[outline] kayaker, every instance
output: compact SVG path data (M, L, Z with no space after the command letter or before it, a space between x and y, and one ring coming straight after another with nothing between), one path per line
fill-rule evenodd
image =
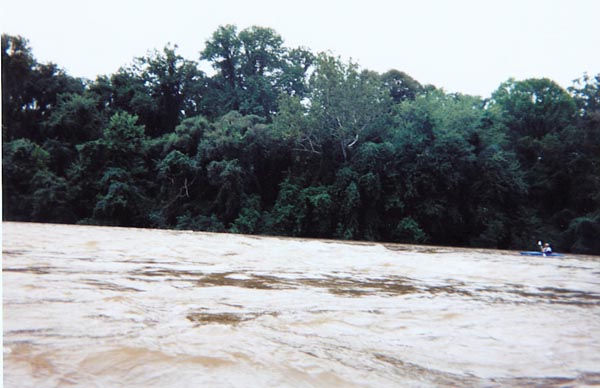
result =
M543 253L543 256L551 255L553 252L551 247L549 243L545 243L541 248L541 252Z

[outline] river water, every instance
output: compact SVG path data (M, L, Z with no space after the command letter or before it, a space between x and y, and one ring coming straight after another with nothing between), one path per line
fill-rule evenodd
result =
M561 258L521 257L518 252L261 237L176 231L18 223L3 223L3 370L5 387L376 387L418 387L589 386L600 385L600 257L572 255Z

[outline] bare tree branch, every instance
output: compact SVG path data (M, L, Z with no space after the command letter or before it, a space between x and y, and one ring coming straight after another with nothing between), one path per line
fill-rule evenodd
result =
M349 148L353 148L351 147L354 146L358 140L359 138L359 134L357 133L354 140L346 146Z

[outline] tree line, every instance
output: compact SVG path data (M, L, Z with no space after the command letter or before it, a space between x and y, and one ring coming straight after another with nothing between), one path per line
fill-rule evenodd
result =
M229 25L219 27L205 43L198 62L181 57L175 44L155 50L110 74L91 80L72 77L55 64L37 62L25 37L2 34L2 92L3 220L202 230L208 231L516 249L532 248L538 239L551 241L557 251L600 254L600 77L585 74L566 90L548 78L505 81L487 98L443 91L432 85L423 85L402 71L374 72L328 53L314 53L305 48L289 48L273 29L255 26L241 30ZM209 62L215 72L210 75L200 70L200 61Z

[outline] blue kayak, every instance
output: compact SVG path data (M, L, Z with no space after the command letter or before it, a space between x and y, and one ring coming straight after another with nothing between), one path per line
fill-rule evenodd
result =
M521 251L520 253L521 255L534 256L543 256L543 253L539 251ZM544 255L548 257L555 256L565 256L562 254L556 253L553 253L549 254Z

